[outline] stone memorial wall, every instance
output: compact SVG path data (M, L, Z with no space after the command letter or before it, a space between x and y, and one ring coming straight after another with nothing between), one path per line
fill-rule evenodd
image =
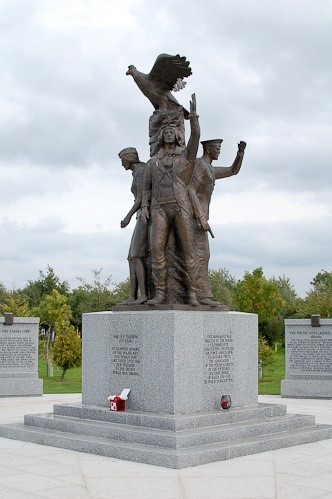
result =
M285 320L286 373L286 379L282 381L281 392L283 397L289 397L332 398L332 319L320 319L319 326L313 326L310 319L295 320Z
M29 318L13 317L13 324L6 324L5 317L0 318L0 396L42 395L42 380L38 379L38 330L39 318Z

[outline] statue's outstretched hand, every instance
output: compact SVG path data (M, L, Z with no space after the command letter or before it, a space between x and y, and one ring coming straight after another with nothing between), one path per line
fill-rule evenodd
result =
M196 98L195 94L192 94L190 104L190 115L194 115L198 114L196 112Z
M124 228L130 223L131 217L126 216L124 219L124 220L121 221L121 228Z
M238 151L240 152L244 152L244 151L246 147L246 142L242 141L240 141L238 145Z

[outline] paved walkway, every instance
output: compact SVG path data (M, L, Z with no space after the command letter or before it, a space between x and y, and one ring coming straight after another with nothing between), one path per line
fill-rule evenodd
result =
M20 499L31 498L50 498L63 499L67 498L144 499L182 499L243 498L248 499L267 498L332 498L332 439L310 444L288 448L180 470L175 470L82 453L0 438L0 497ZM46 395L39 397L0 398L0 424L23 421L24 414L44 412L51 412L54 403L75 403L81 400L81 395ZM316 415L316 422L332 424L332 400L299 400L268 396L259 396L259 402L287 404L289 413L312 414Z

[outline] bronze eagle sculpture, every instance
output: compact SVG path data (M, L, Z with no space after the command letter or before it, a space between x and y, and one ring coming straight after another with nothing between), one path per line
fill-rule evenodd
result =
M177 91L183 88L186 84L182 79L191 75L192 71L186 58L178 54L174 56L166 54L160 54L157 58L149 74L145 74L137 70L135 66L130 65L125 75L131 75L139 88L142 92L150 101L156 110L171 110L181 105L172 94L171 91ZM184 109L185 117L188 118L188 112Z

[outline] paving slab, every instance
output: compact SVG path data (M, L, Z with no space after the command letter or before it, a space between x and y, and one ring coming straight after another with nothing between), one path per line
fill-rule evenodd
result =
M6 498L73 498L136 498L140 497L158 499L231 498L262 498L270 499L281 498L332 497L332 439L238 458L228 461L219 462L178 470L83 453L12 440L0 438L0 496ZM0 399L0 424L11 423L22 423L25 414L51 412L54 404L81 403L81 394L66 394L64 395L44 395L40 397L20 397ZM318 424L332 424L332 400L284 399L272 396L259 396L259 403L286 404L288 413L314 415Z

